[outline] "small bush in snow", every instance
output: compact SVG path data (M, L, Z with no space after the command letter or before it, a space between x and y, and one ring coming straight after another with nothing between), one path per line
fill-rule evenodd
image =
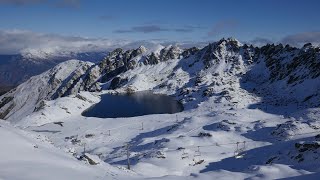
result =
M87 134L86 133L85 138L89 138L94 136L94 134Z
M209 133L203 132L201 132L197 135L200 137L211 137L213 136Z

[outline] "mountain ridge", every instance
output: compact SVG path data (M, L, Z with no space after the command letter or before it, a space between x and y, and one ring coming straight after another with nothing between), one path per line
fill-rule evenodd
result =
M212 96L219 92L231 93L229 90L235 83L239 92L243 90L253 93L267 100L268 95L273 98L269 103L280 104L297 103L306 106L316 107L320 96L318 93L320 89L316 82L319 82L320 71L318 71L320 63L320 49L309 44L301 48L295 48L288 45L284 46L281 44L277 45L269 44L260 48L241 44L240 42L232 38L227 38L210 44L201 49L191 48L183 50L176 46L160 47L151 52L142 46L136 49L129 50L125 51L119 48L111 52L101 61L91 65L86 63L77 62L76 64L81 64L78 69L66 76L59 79L55 78L53 73L49 73L44 86L51 87L55 84L55 88L48 91L52 92L50 97L40 98L36 104L43 100L51 100L69 95L76 94L81 91L90 91L92 92L110 89L137 91L151 89L169 94L175 95L179 100L187 105L196 96L202 96L195 101L201 102L204 96ZM8 119L8 115L3 115L16 104L12 101L7 102L9 97L14 97L15 89L0 97L0 111L2 118ZM154 77L147 82L148 77L157 76L164 69L170 67L162 79L161 82ZM153 65L154 67L163 66L162 69L146 73L140 72L143 70L152 69ZM139 87L141 82L145 82L148 86L141 88ZM17 88L26 86L28 82L22 84ZM228 95L219 95L225 99ZM303 85L308 84L308 91ZM60 67L62 70L69 67Z

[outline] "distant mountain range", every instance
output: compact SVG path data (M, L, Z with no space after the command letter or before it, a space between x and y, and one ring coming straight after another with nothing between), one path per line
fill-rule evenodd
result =
M109 53L105 52L94 52L76 53L72 53L51 54L43 52L33 53L26 53L14 55L0 55L0 93L12 87L16 86L30 78L32 76L37 75L47 70L64 61L72 59L76 59L85 61L96 62L101 60Z

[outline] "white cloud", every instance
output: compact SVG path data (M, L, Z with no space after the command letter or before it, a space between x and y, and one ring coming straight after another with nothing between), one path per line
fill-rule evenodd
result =
M27 54L36 55L40 56L48 54L55 55L60 55L67 54L71 52L98 52L109 51L118 48L131 49L136 48L142 45L148 48L151 48L158 44L166 45L173 44L179 44L179 46L186 48L194 45L197 46L202 46L208 42L194 42L184 41L180 42L163 40L143 40L135 41L123 40L119 40L100 38L90 38L71 36L64 36L56 34L48 34L22 30L0 30L0 54L19 54L21 53L25 55Z
M30 31L18 30L0 30L0 54L14 54L41 51L49 53L75 52L86 52L103 51L107 51L116 47L121 47L130 43L130 41L122 40L99 39L93 38L89 38L69 36L63 36L55 34L50 34L38 33Z
M301 33L300 33L289 35L285 37L281 40L282 43L300 47L301 46L306 43L312 43L318 45L320 44L320 32L303 32Z

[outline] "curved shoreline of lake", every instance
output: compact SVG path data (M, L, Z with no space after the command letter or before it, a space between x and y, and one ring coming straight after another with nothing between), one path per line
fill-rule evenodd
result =
M98 103L92 106L83 112L82 115L88 117L109 118L128 117L132 117L145 115L152 114L172 114L183 111L183 105L172 97L162 94L154 94L149 91L141 91L143 92L138 92L127 94L105 94L101 95L101 101Z

